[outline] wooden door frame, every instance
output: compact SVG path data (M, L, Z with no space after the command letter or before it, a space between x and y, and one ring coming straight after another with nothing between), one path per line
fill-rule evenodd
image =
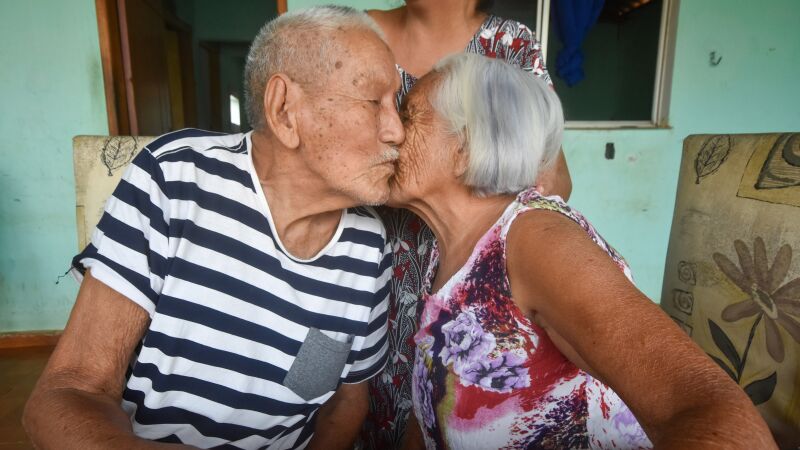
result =
M98 33L102 65L108 124L109 135L132 135L127 92L125 80L123 54L118 5L117 0L95 0L98 29Z
M123 43L126 42L128 31L125 24L123 7L125 0L95 0L99 42L102 66L109 135L138 135L138 128L133 86L130 70L131 64L130 55ZM162 13L166 27L178 31L182 66L189 69L182 71L183 84L184 112L187 125L196 126L197 115L191 27L165 8L156 7ZM153 5L159 6L158 1L146 0Z
M277 11L279 15L284 13L288 11L288 6L287 4L288 0L277 0Z

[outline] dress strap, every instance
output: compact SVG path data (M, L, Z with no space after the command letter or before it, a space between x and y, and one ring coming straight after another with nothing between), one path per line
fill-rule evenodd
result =
M518 194L513 211L503 224L501 232L501 239L505 242L512 223L520 214L533 210L546 210L555 212L563 215L580 226L596 244L604 250L624 272L628 278L632 280L632 275L629 266L625 260L598 232L594 227L581 213L565 203L559 196L543 196L532 187Z

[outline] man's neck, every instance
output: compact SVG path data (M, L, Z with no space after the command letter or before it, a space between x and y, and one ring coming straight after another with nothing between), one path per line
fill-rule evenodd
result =
M284 247L292 256L302 259L311 258L327 245L337 230L341 217L342 210L355 206L352 199L327 187L304 163L297 150L285 148L278 140L267 134L254 131L252 135L253 162L258 180L261 185L270 209L275 230Z

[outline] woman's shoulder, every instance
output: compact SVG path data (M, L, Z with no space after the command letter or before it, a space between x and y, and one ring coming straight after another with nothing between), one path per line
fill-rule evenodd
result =
M516 199L515 215L517 216L522 213L534 210L542 210L551 211L557 213L564 218L577 223L584 229L591 226L582 214L564 201L559 195L544 196L535 189L528 189L519 193Z
M601 235L583 214L569 205L558 196L543 196L532 188L519 194L516 200L517 204L511 218L505 225L503 232L507 236L516 218L524 216L517 227L535 234L542 230L552 230L555 226L562 232L556 234L562 238L574 238L585 235L605 252L628 277L632 279L629 266L625 260ZM548 214L525 214L533 211L545 212ZM574 223L577 227L569 226Z
M480 36L487 39L507 36L538 43L535 32L529 27L523 23L512 19L508 19L494 15L490 15L481 27Z
M540 77L551 84L549 75L545 67L541 51L541 45L532 29L521 22L496 16L490 15L481 27L468 47L466 51L494 58L502 59L509 63Z

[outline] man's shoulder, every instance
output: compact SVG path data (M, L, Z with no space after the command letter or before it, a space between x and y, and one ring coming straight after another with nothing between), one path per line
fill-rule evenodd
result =
M187 154L215 152L225 154L246 154L248 150L247 135L243 133L230 134L191 128L186 128L161 135L143 148L152 154L158 161L172 154L182 151Z
M343 238L350 241L383 249L387 240L386 228L375 209L369 206L358 206L349 208L346 211L348 221L343 234Z

